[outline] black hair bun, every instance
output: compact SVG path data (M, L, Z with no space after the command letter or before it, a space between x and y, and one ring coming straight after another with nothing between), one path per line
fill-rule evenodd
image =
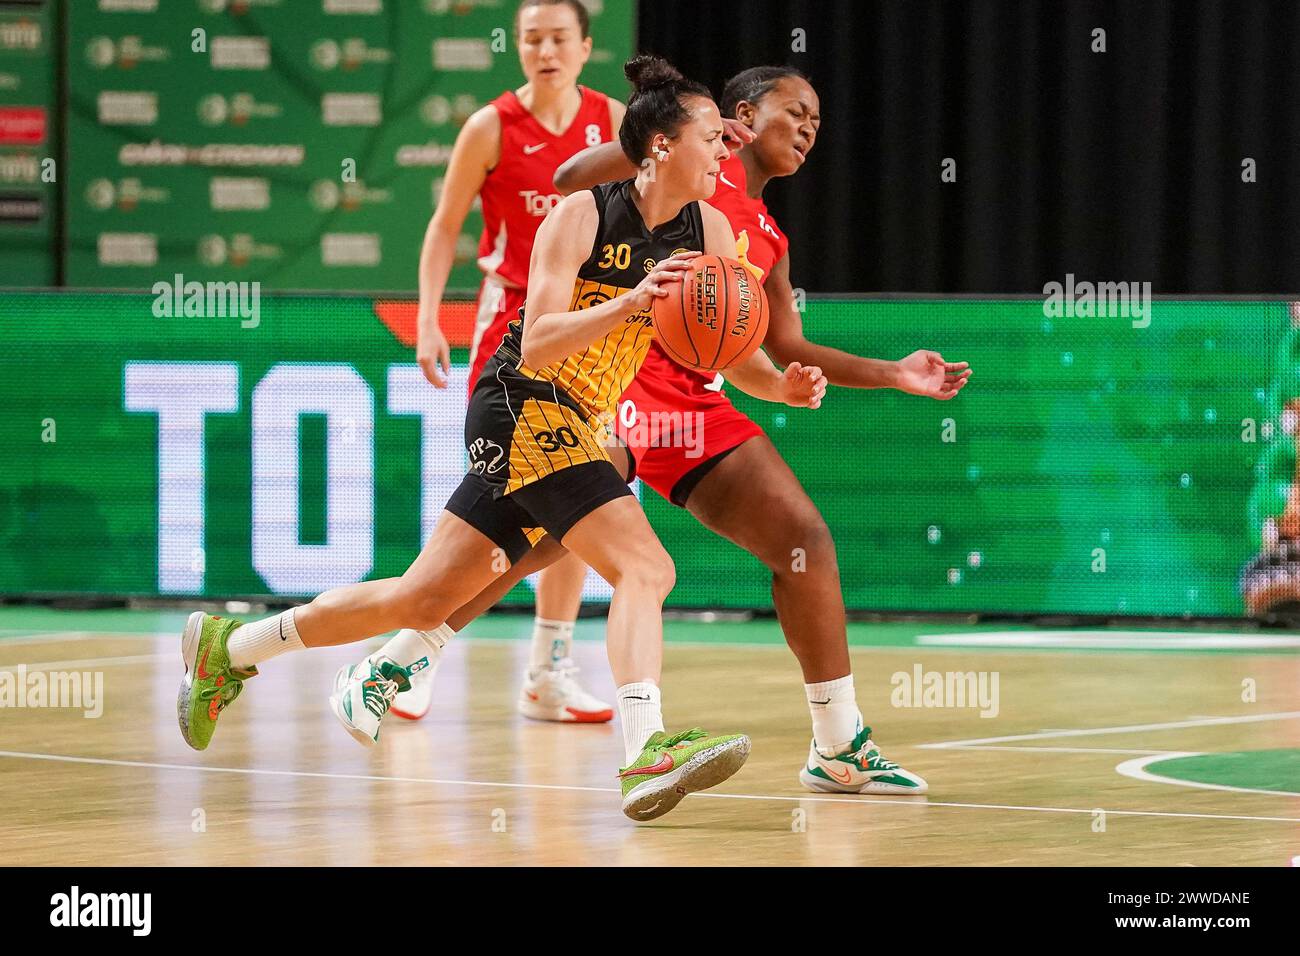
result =
M632 85L634 93L644 93L659 87L670 85L682 81L684 76L665 59L651 55L638 55L627 61L624 67L625 75Z

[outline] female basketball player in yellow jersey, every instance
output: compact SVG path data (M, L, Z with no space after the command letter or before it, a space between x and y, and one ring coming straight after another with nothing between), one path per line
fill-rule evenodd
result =
M502 94L471 116L458 134L436 209L427 229L420 255L417 361L430 383L443 389L449 381L450 347L438 324L439 308L465 219L476 199L481 201L484 222L477 263L484 272L470 357L469 393L525 301L528 269L535 233L557 195L551 182L558 165L591 144L613 140L624 115L624 104L578 83L592 50L589 13L580 0L521 0L515 12L514 33L525 84ZM612 719L612 707L583 690L569 656L572 621L578 613L586 567L572 556L542 570L536 591L537 605L528 665L518 699L519 711L533 719L596 722ZM409 693L395 703L393 712L414 719L427 710L429 695L417 706ZM432 680L431 667L416 685Z
M654 298L667 295L697 253L734 254L735 239L723 215L698 201L712 195L720 163L728 154L718 110L704 87L686 80L660 58L637 57L625 66L634 88L619 139L631 160L654 159L636 178L567 197L545 221L535 240L524 319L513 326L471 395L465 433L472 466L419 557L402 577L335 588L302 607L244 626L197 612L190 617L181 641L186 670L178 698L178 717L185 740L198 750L207 747L219 716L262 662L288 650L349 643L402 627L436 632L451 614L487 588L547 533L595 569L614 587L607 628L608 655L616 682L628 766L620 770L624 812L638 821L665 814L687 794L714 785L738 771L750 749L745 735L711 736L698 728L670 735L663 731L659 686L662 652L662 602L674 584L674 567L603 444L622 390L635 375L653 336L649 310ZM340 671L332 701L337 715L357 740L372 744L394 697L428 661L427 655L402 661L375 654ZM819 370L792 366L782 374L760 350L727 376L749 393L794 405L818 405L826 387Z

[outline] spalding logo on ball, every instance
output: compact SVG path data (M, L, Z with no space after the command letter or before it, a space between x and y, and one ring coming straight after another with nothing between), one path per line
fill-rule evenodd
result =
M682 281L671 287L669 296L654 299L652 313L656 337L667 354L680 364L705 372L721 371L742 363L749 358L762 342L767 332L769 314L766 294L759 280L740 261L714 255L702 255L692 261L692 268Z

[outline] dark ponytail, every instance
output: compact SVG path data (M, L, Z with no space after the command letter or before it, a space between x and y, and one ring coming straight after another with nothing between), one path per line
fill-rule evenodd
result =
M674 137L682 126L692 118L682 101L689 96L711 97L709 90L703 85L687 79L667 61L657 56L638 55L625 63L624 71L633 88L619 134L620 145L630 161L639 166L648 153L649 143L655 133L661 132Z

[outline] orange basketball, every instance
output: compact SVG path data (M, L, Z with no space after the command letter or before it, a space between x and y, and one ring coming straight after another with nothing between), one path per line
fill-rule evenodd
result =
M706 372L723 371L748 359L763 341L768 327L769 313L765 291L757 277L738 261L714 255L702 255L692 260L692 268L681 282L674 284L667 297L654 299L653 320L657 339L667 354L680 364Z

